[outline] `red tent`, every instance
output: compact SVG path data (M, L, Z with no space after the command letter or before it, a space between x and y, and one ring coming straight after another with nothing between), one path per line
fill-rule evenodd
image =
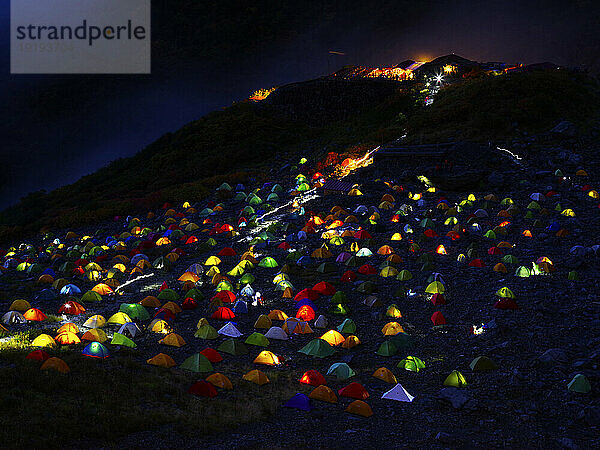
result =
M427 237L430 238L434 237L438 237L439 236L435 231L431 229L426 229L423 234Z
M232 310L226 307L220 307L212 314L211 318L215 319L224 320L230 320L236 317Z
M193 298L189 297L184 300L181 307L184 310L192 310L198 307L197 303Z
M485 263L480 259L474 259L469 263L469 267L475 267L480 268L485 267Z
M233 292L226 290L222 290L224 291L220 291L210 300L214 300L216 298L220 299L223 303L232 303L236 300L236 296Z
M35 350L31 352L26 356L26 359L38 361L45 361L50 358L49 354L46 351L42 350Z
M72 315L78 315L83 313L86 311L84 307L82 305L75 301L68 301L60 307L58 311L60 313L62 313Z
M296 318L300 319L306 322L311 321L315 318L315 312L313 308L308 305L304 305L299 308L299 309L296 315Z
M373 237L365 230L359 230L355 232L354 237L357 239L370 239Z
M218 256L234 256L237 254L235 250L234 249L229 247L224 247L218 254Z
M349 270L345 272L341 278L341 281L344 282L354 282L357 278L357 276L353 271Z
M369 394L365 388L359 383L354 382L339 390L338 391L339 396L357 399L360 400L364 400L368 398Z
M311 289L321 295L325 295L329 296L335 294L336 290L334 286L327 282L323 281L318 283Z
M314 386L325 385L327 384L325 377L319 372L311 369L304 373L304 374L299 381L301 383L310 385Z
M294 300L295 302L299 301L305 298L309 298L312 301L316 301L319 297L319 293L311 289L303 289L295 295Z
M212 363L215 363L223 361L222 357L217 351L212 348L207 348L199 352L203 355Z
M442 313L439 311L435 311L431 317L431 319L432 323L437 326L440 325L444 325L446 324L446 320Z
M189 388L188 393L199 396L212 398L217 396L217 392L215 388L211 383L202 380L195 383Z
M377 273L377 271L375 267L369 264L365 264L358 269L358 272L365 275L373 275Z
M432 295L431 300L434 305L445 305L446 303L445 299L443 295L444 294L436 293Z
M515 299L507 298L503 298L499 300L494 304L494 308L501 309L510 310L514 310L518 309L518 306L514 300Z

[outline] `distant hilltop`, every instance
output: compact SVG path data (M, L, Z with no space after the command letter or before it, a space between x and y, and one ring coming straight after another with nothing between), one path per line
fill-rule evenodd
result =
M415 61L410 59L389 67L372 67L353 65L346 66L325 78L359 79L363 78L384 79L399 81L412 80L424 76L449 75L467 78L471 76L476 76L484 72L502 73L512 71L551 70L560 68L560 66L549 62L537 63L528 65L518 64L511 64L503 62L481 62L473 61L455 54L451 54L438 57L431 61Z

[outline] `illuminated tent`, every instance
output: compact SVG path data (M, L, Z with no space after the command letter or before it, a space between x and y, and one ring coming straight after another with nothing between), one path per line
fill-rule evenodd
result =
M415 396L410 395L399 383L391 389L383 394L381 398L388 399L397 401L408 402L412 402Z
M115 332L111 341L111 345L117 345L131 348L135 348L138 346L131 339L124 335L118 332Z
M92 342L86 346L82 352L83 355L91 357L103 359L108 357L109 355L108 349L102 344L98 342Z

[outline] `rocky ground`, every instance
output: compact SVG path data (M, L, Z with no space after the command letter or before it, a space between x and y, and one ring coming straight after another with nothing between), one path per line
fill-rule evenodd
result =
M288 271L296 292L325 279L347 294L360 345L350 350L339 349L334 356L319 360L296 352L325 330L315 329L315 335L292 335L289 341L272 341L268 350L285 358L285 363L271 370L291 372L297 380L310 368L324 373L333 362L347 362L358 374L344 383L327 376L329 386L336 391L352 381L360 382L370 394L367 400L375 415L367 418L343 412L352 399L340 397L337 404L314 401L315 410L307 412L281 407L271 419L205 436L183 435L169 426L125 436L117 447L246 448L339 448L351 446L425 447L596 448L600 445L600 369L600 303L598 287L600 200L589 197L589 190L600 189L596 141L579 139L560 129L551 135L528 137L487 149L467 144L449 155L453 168L435 168L430 162L406 161L399 167L377 163L354 172L345 179L359 185L363 196L322 195L302 205L308 211L328 213L337 204L351 213L359 206L378 207L385 193L395 196L394 209L381 211L380 227L366 226L374 240L368 244L375 256L360 261L378 267L386 259L375 251L384 244L391 245L404 261L395 267L411 271L414 277L408 281L360 274L356 284L338 282L348 267L338 262L333 273L323 274L291 264ZM171 354L178 363L194 352L217 344L193 338L198 319L209 314L204 304L196 310L180 313L173 325L189 345L167 351L150 332L137 340L140 361L162 351ZM174 288L178 276L193 262L203 262L212 252L197 253L192 249L178 261L172 273L159 272L124 289L124 294L89 310L110 316L121 302L131 303L156 292L163 281ZM267 305L250 308L249 314L235 317L238 328L247 338L258 315L276 308L295 315L294 302L282 298L270 280L279 269L255 268L253 288L261 290ZM399 320L414 344L389 358L375 354L386 338L380 330L391 319L384 316L388 306L394 302L403 314ZM447 216L436 206L442 196L452 205L459 203L472 193L478 200L456 215L465 230L457 241L441 238L452 227L443 224ZM416 398L410 404L380 398L392 386L370 375L382 365L392 370L400 384ZM250 355L226 357L226 365L217 368L231 378L241 378L258 352L251 348ZM424 292L432 272L442 274L447 304L435 307ZM529 266L543 256L551 261L555 272L523 278L514 275L517 265ZM520 264L506 264L507 274L491 270L503 255L488 255L488 249L505 240L514 246L501 250L518 258ZM414 177L425 173L441 185L457 179L470 189L429 192ZM505 285L515 293L518 310L497 310L495 293ZM519 211L509 218L496 217L507 206L481 200L490 193L501 200L510 196ZM584 374L593 386L590 394L570 392L566 386L576 374ZM378 304L372 307L362 303L368 295L357 291L359 281L375 281ZM396 363L410 354L423 360L427 367L416 373L396 368ZM287 251L275 248L286 233L276 232L277 240L260 251L284 265ZM468 364L482 354L492 359L499 368L488 372L473 372ZM316 300L317 314L325 314L334 329L346 317L328 314L329 297ZM465 388L445 387L442 382L452 370L462 371L468 384ZM309 253L323 243L320 232L293 246ZM216 235L217 250L228 244L243 254L249 243ZM423 238L419 220L429 216L439 237ZM491 240L482 235L506 219L506 235ZM218 221L227 217L233 223L243 205L230 202ZM539 205L547 211L531 210L532 218L525 218L532 193L542 193ZM467 224L468 216L483 207L490 216L478 218L479 232ZM289 218L289 208L271 218L303 227L306 220ZM396 222L389 221L403 203L412 206L412 213ZM71 447L107 447L112 443L84 440L72 443ZM448 324L434 327L429 317L441 310ZM560 238L547 227L554 222L570 233ZM286 188L292 186L295 172L276 180ZM406 197L407 193L424 192L422 205ZM456 259L471 247L476 249L462 264ZM223 258L225 267L230 270L239 257ZM468 267L469 261L480 258L486 267ZM299 383L296 390L308 395L313 388ZM201 290L210 298L213 289L206 280ZM482 334L472 334L473 325L486 325ZM113 234L121 224L111 223L103 226ZM434 251L443 242L448 254L442 256ZM411 240L420 244L417 253L408 251ZM423 269L423 255L431 255L431 265ZM394 232L401 232L403 241L389 241ZM403 192L392 189L382 181L403 186ZM574 218L559 214L570 207L575 213ZM147 226L157 226L164 218L149 220ZM580 280L568 280L570 271L576 271ZM413 234L404 232L407 222L415 230ZM530 229L534 237L522 237L523 230ZM0 280L10 287L8 272ZM334 260L340 250L330 245ZM589 176L574 175L582 167ZM397 294L402 286L410 295ZM558 196L544 196L554 190ZM219 401L219 397L198 402ZM92 230L76 230L80 235ZM209 321L218 329L219 321ZM559 168L564 176L554 175Z

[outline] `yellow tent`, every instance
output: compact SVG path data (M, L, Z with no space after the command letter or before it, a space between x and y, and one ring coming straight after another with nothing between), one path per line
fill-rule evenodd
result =
M396 384L397 380L395 376L390 370L385 367L380 367L382 368L379 368L374 372L372 376L388 383L392 384Z
M172 358L170 356L163 353L160 353L155 356L147 360L148 364L166 368L169 368L175 366L176 364Z
M114 314L105 322L108 324L123 325L121 324L132 322L132 320L126 313L120 312L118 312Z
M338 346L342 344L345 340L344 336L342 334L335 330L329 330L320 337L320 339L322 339L329 343L330 345L334 346Z
M167 334L172 332L172 330L169 324L165 321L161 319L156 319L150 324L149 328L153 333Z
M186 343L185 341L181 336L177 334L172 332L165 336L163 339L159 340L159 343L166 345L177 347L181 347L187 344Z
M89 330L83 334L81 338L82 340L91 341L96 341L102 343L104 343L108 338L106 334L102 329L98 328L94 328L90 330Z
M325 385L319 385L309 394L309 398L317 400L324 401L330 403L337 403L337 398L335 394L332 389Z
M9 311L17 311L24 312L30 309L31 307L30 303L26 300L22 299L18 299L14 301L13 301L10 307L9 306Z
M57 345L55 341L52 337L47 334L40 334L39 336L35 338L31 344L32 347L54 347Z
M43 370L55 370L61 373L69 373L70 369L68 365L61 359L56 357L51 357L45 361L42 365L40 369Z
M228 390L232 390L233 386L229 378L224 375L220 373L216 373L206 377L206 381L212 384L213 386Z
M395 335L401 332L404 332L403 328L399 323L395 322L388 322L382 329L382 333L387 336Z
M365 417L369 417L373 415L373 411L369 405L363 401L359 400L356 400L351 403L348 406L345 410L347 412Z
M259 370L255 369L245 374L242 378L244 380L252 382L258 385L263 385L269 383L270 383L270 381L266 374Z
M263 314L259 316L254 325L255 330L256 329L267 329L271 328L272 324L272 320L266 315Z
M279 359L276 355L269 351L265 350L264 350L255 358L253 362L256 364L272 365L276 365L280 364Z
M353 335L350 336L349 335L341 345L342 348L348 349L353 348L357 346L361 343L358 337Z

